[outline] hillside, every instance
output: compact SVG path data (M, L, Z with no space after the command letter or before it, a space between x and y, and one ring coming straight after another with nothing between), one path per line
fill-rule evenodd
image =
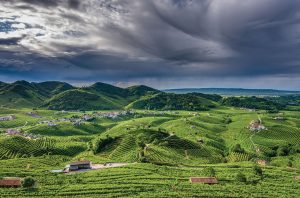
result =
M46 103L42 106L49 108L47 109L64 110L88 110L107 109L118 109L122 108L122 106L112 101L107 99L103 96L94 93L79 89L74 89L76 90L69 90L56 95L49 100L45 102Z
M90 86L82 88L73 87L73 86L67 83L55 81L51 81L36 83L34 82L30 83L26 81L17 81L13 83L8 83L0 82L0 101L2 106L11 107L22 107L33 108L40 107L61 110L61 109L72 110L82 109L82 110L105 109L121 109L125 106L144 95L151 93L156 93L159 91L146 86L135 86L124 89L108 84L98 82Z
M5 83L0 81L0 89L7 84Z
M144 97L128 105L127 108L142 109L149 109L156 110L154 109L169 110L207 110L211 108L216 107L215 106L214 102L201 96L197 94L178 94L164 93L160 93L152 96Z
M47 82L36 83L32 83L32 85L36 87L39 91L39 92L48 97L55 95L67 90L73 89L76 88L69 84L64 82L54 81L45 81Z
M157 92L156 90L145 86L136 86L125 89L117 87L107 84L98 82L88 87L72 89L53 96L50 100L46 101L43 107L47 107L48 109L65 110L96 110L103 109L101 110L116 109L121 109L131 102L135 100L140 98L141 96L146 95L150 92Z
M285 106L280 103L275 102L266 98L260 98L253 96L251 97L233 97L223 98L221 102L222 105L225 105L237 107L255 109L276 110L283 109L284 107Z
M143 85L135 85L137 86L133 86L126 88L126 89L132 97L133 96L143 96L149 94L157 93L161 92L157 90L147 86Z
M110 96L120 97L124 97L124 98L128 96L128 92L124 89L108 84L99 82L96 83L88 87L85 87L81 89L85 90L99 94L99 93L104 94Z
M215 94L227 96L280 96L289 95L300 94L300 91L279 90L271 89L252 89L232 88L183 88L179 89L170 89L164 90L165 92L170 93L178 93L182 94L187 93L194 93L192 92L198 93L211 94Z
M2 106L24 108L34 108L39 107L57 110L99 110L132 108L135 109L170 110L207 110L215 107L219 105L268 110L276 111L299 103L299 96L295 95L291 95L278 97L222 97L216 94L192 93L181 94L167 93L142 85L138 85L125 88L117 87L109 84L98 82L90 86L79 88L63 82L51 81L36 83L30 83L26 81L17 81L13 83L6 83L0 82L0 101ZM295 106L289 109L295 109Z
M157 90L143 85L132 86L125 89L111 85L99 82L87 87L79 88L74 87L71 85L63 82L51 81L36 83L30 83L26 81L17 81L11 84L3 83L0 84L0 100L2 105L9 107L27 107L31 108L36 107L40 107L58 110L78 110L117 109L121 109L133 102L132 108L148 108L152 106L156 109L158 108L165 109L193 110L207 109L214 106L213 102L210 100L219 101L219 96L202 94L187 94L187 96L170 94L164 94ZM159 102L158 106L153 105L152 103L156 103L158 100ZM146 101L148 97L150 101ZM144 105L140 104L144 101Z
M29 83L25 81L16 81L15 83L2 85L0 88L0 101L1 105L9 107L33 107L38 106L44 102L45 96L42 94L40 92L36 87Z
M273 197L284 192L293 197L299 197L300 193L299 188L300 182L294 178L299 175L300 161L300 148L299 113L295 111L280 111L280 113L271 113L263 110L253 111L237 108L217 105L214 109L206 111L175 111L135 110L131 112L113 110L109 111L85 112L59 112L42 109L38 109L34 112L42 117L33 117L27 114L28 109L16 109L0 108L0 114L4 116L14 114L17 119L0 122L0 177L20 177L31 176L38 182L38 188L30 189L0 188L1 195L5 197L51 197L55 196L64 197L68 196L85 197L103 196L108 197L217 197L242 197L246 194L250 194L256 197ZM79 160L89 160L94 165L93 169L68 173L56 173L55 170L62 170L66 165ZM98 95L81 89L67 90L61 94L71 94L66 98L87 97L87 101L100 100ZM219 184L211 185L190 183L189 177L213 177L217 178ZM267 129L255 132L248 129L249 121L260 118ZM6 135L2 133L11 128L20 129L20 135ZM88 121L81 121L76 125L76 119L81 119L86 115L95 117ZM257 165L257 159L264 159L269 162L265 165ZM115 118L108 117L117 112L121 113ZM243 181L237 176L241 173L245 175ZM50 125L42 121L52 121L56 125ZM285 119L273 119L280 116ZM144 97L154 97L152 94ZM115 168L114 165L123 165Z

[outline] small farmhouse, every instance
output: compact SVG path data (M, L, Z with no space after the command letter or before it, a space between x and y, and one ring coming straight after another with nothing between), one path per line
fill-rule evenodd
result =
M258 164L262 166L265 166L269 163L265 160L258 160L256 161L257 163Z
M0 187L12 188L16 188L21 187L21 178L13 177L14 178L10 177L4 177L4 178L0 180Z
M70 164L65 167L64 172L68 172L81 170L82 169L91 169L92 167L92 163L89 161L77 161L79 162L75 162Z
M286 119L283 117L274 117L274 120L282 121Z
M16 119L16 117L12 115L8 116L6 116L0 117L0 121L8 121Z
M263 126L261 120L252 120L250 123L248 128L252 131L259 131L267 129L265 128L267 127Z
M214 177L190 177L190 183L197 183L212 184L217 184L218 182L218 180Z
M13 129L7 129L6 132L7 137L8 136L21 135L21 132L19 130Z
M204 142L204 140L202 139L198 139L197 142L201 144L205 143Z

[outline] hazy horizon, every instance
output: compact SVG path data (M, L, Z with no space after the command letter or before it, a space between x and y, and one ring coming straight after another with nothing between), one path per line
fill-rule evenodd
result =
M69 84L75 87L83 87L90 86L94 84L99 82L102 83L111 84L111 85L123 88L126 88L132 86L143 85L147 86L160 90L164 91L165 90L175 90L194 89L235 89L254 90L268 90L281 91L285 91L300 92L300 89L294 89L296 90L288 89L283 89L265 88L253 88L235 87L176 87L164 88L160 88L152 87L151 85L139 84L124 85L120 84L116 84L108 82L104 82L98 81L86 83L73 83L62 81L56 80L58 82L64 82ZM1 82L10 84L19 81L26 81L30 83L38 83L55 81L55 80L37 81L29 81L21 79L14 81L0 81Z

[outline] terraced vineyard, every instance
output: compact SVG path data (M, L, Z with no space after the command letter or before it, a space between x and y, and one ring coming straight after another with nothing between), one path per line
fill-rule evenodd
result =
M6 189L0 188L0 195L4 197L115 197L244 197L251 194L252 197L300 197L300 182L294 178L300 174L300 150L298 146L300 141L300 133L298 125L300 118L297 113L286 111L282 112L287 119L281 122L273 119L277 114L260 111L256 112L222 107L218 109L203 112L173 111L158 111L136 110L133 116L114 118L98 118L76 125L70 122L57 122L55 126L38 123L44 120L56 120L92 114L94 112L76 112L58 113L54 111L38 110L42 118L33 118L27 115L28 109L2 111L1 115L16 115L16 120L0 122L0 177L17 177L33 176L38 182L37 189ZM91 160L94 164L111 163L126 163L125 167L99 169L77 174L55 174L48 171L61 169L66 165L77 160ZM220 184L214 185L190 184L189 177L195 176L204 177L210 175L206 170L212 168ZM263 123L268 129L257 132L252 132L247 128L250 122L258 117L262 118ZM253 169L258 159L265 159L269 161L268 166L262 166L263 176L257 175ZM8 129L20 130L21 135L7 136L4 132ZM236 178L239 171L246 176L246 182L239 182ZM37 135L37 139L31 138L25 134Z
M46 155L60 155L73 156L85 150L85 147L81 145L74 145L74 143L65 145L59 147L54 139L48 138L43 138L35 140L31 140L20 136L17 136L13 137L3 138L0 142L0 159L10 159L15 158L32 157Z
M300 128L292 127L284 125L277 125L271 127L266 131L259 133L255 136L254 141L257 142L257 143L265 146L277 144L289 144L287 143L294 144L298 144L300 141Z

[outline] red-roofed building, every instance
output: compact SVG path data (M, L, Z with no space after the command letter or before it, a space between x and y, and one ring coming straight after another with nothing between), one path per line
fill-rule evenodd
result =
M268 161L264 160L257 160L257 164L262 165L260 166L264 166L268 165Z
M12 187L17 188L17 187L21 187L21 179L19 178L4 178L0 180L0 187L8 187L8 188Z

